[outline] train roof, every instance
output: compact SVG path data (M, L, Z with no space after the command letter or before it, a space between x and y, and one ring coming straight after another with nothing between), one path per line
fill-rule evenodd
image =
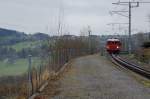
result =
M121 41L118 39L109 39L106 41Z

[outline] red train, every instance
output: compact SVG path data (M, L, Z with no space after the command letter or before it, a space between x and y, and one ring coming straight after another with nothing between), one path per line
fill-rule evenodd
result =
M121 43L119 39L108 39L106 45L106 49L108 53L113 54L111 53L115 54L118 54L120 52L121 48Z

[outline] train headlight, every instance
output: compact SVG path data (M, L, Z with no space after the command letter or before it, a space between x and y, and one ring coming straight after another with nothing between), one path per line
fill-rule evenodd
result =
M119 49L119 46L117 46L117 49Z

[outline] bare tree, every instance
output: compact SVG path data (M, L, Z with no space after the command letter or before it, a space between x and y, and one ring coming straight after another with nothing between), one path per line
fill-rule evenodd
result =
M148 14L148 16L149 28L150 30L150 14Z
M148 16L149 28L149 41L150 39L150 13Z

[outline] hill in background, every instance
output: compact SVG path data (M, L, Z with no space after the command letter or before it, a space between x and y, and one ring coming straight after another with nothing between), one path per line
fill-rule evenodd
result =
M42 33L37 33L30 35L32 34L25 34L24 32L20 32L18 31L12 30L1 28L0 29L0 43L1 47L3 45L13 45L21 42L30 41L32 41L45 40L49 39L49 35Z

